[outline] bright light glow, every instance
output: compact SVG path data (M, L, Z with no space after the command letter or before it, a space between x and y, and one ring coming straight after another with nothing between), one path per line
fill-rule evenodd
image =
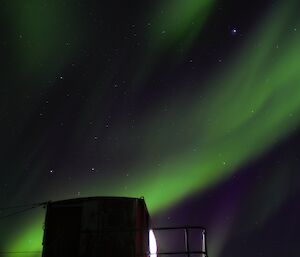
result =
M149 243L150 253L151 257L157 257L157 245L155 236L153 230L149 230Z

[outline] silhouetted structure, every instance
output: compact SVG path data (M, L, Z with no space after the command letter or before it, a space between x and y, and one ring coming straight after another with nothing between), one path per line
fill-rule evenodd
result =
M143 198L107 197L91 197L51 202L47 205L42 257L123 257L146 256L149 251L149 215Z

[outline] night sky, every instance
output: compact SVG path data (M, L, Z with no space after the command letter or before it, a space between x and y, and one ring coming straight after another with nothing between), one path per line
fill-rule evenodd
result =
M45 210L41 207L24 212L28 207L5 209L9 207L62 199L92 196L115 196L144 197L151 215L154 226L202 225L207 228L208 249L209 257L266 257L299 256L300 228L300 37L299 0L240 1L236 0L114 0L110 1L82 0L5 0L0 2L0 61L1 65L0 98L0 256L41 256L43 226ZM15 254L3 252L28 252ZM18 215L6 216L21 211Z

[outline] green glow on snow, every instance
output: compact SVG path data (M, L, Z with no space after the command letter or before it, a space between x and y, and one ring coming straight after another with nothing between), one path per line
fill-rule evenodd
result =
M25 233L20 233L16 238L13 243L9 246L9 250L13 252L23 251L27 252L28 251L29 252L27 256L34 257L41 256L41 253L38 253L42 250L42 246L43 232L42 226L39 222L38 224L32 224L26 228L25 229ZM20 254L15 253L17 254L11 254L8 256L19 256ZM29 253L31 252L37 252L35 253Z
M28 212L26 218L17 224L17 228L14 228L14 232L13 239L10 239L8 245L7 243L6 249L1 249L1 251L8 252L15 252L17 253L10 253L9 256L16 257L22 255L18 252L28 252L25 256L32 257L37 257L41 256L42 247L43 231L43 226L45 217L45 213L44 209L39 208L38 211L40 213L34 212Z

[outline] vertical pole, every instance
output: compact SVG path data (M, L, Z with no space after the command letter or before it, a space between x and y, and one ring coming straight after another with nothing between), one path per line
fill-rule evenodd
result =
M205 253L205 257L208 257L207 250L207 244L206 235L206 231L204 228L203 232L203 236L204 244L203 242L204 250L203 250Z
M188 230L188 228L186 228L184 229L185 233L185 247L186 249L185 248L188 257L190 257L189 241Z
M206 241L205 230L202 230L202 239L201 237L202 242L201 251L206 252Z

